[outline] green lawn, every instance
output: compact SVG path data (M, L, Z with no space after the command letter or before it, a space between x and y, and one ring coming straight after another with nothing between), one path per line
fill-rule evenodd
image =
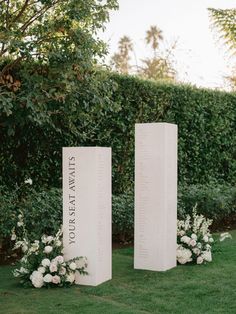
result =
M131 313L135 314L148 313L171 313L175 314L206 313L236 313L236 231L232 232L233 240L228 240L216 246L218 250L213 254L214 261L208 265L192 266L180 266L164 273L133 270L133 249L121 249L113 251L113 279L108 282L97 287L82 287L78 286L69 288L44 289L22 288L11 274L12 266L0 266L0 313L40 313L44 314L53 313L90 313L115 313Z

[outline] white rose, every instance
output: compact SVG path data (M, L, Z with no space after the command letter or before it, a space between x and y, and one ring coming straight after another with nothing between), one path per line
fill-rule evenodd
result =
M47 241L47 236L45 235L44 234L41 238L41 240L45 245Z
M189 245L193 247L196 246L197 242L193 239L191 241L190 239Z
M57 270L57 264L55 263L51 263L49 267L51 273L52 272L56 272Z
M27 271L29 270L24 267L21 267L19 271L21 274L28 274L29 271Z
M22 252L24 253L28 250L28 246L24 243L22 245Z
M59 247L63 244L62 243L60 240L56 240L55 242L55 246L58 247Z
M181 239L181 242L188 244L189 244L189 243L191 240L191 238L185 235L186 236L181 237L180 241Z
M52 283L57 284L59 284L61 282L61 278L57 275L56 275L52 277Z
M182 229L179 233L179 234L181 237L185 235L185 231L183 230Z
M47 274L43 277L43 281L47 283L50 283L52 280L52 275L51 274Z
M32 283L35 288L41 288L43 286L44 282L42 273L38 272L39 271L35 271L31 274L30 279Z
M45 267L41 266L39 267L38 268L38 272L42 272L40 273L44 274L46 270Z
M211 243L215 242L214 241L214 240L211 236L209 239L210 244Z
M20 275L18 268L17 270L16 268L13 272L13 276L15 277L19 277Z
M64 260L63 256L60 255L56 257L55 260L60 264L61 264L65 261Z
M201 252L199 248L194 248L193 251L194 254L199 255Z
M200 250L202 248L202 244L199 242L198 241L197 246Z
M39 248L39 244L37 243L33 243L30 248L30 252L36 252Z
M49 259L46 258L42 260L41 264L45 267L50 266L50 262L51 263Z
M197 264L202 264L204 260L202 256L198 256L197 260Z
M75 261L75 262L78 269L85 268L87 265L87 260L83 258L81 258Z
M16 234L14 233L12 233L11 238L12 241L15 241L16 239Z
M27 258L28 257L24 256L20 259L21 262L26 263L27 263Z
M60 271L59 269L59 274L61 275L65 275L66 273L66 268L65 267L61 267Z
M52 246L45 246L44 251L44 253L48 254L52 252L53 248Z
M206 251L202 252L202 257L205 261L210 262L212 261L212 256L211 251Z
M76 270L77 267L75 262L71 262L69 265L69 268L72 270Z
M208 242L209 239L207 235L204 235L203 240L204 242Z
M14 246L14 249L18 249L18 248L22 247L23 243L23 241L17 241Z
M30 179L25 180L24 183L27 184L32 185L33 182L32 179L28 178Z
M17 224L18 227L22 227L24 224L22 221L18 221Z
M193 233L191 236L192 239L196 241L197 239L197 235Z
M46 243L50 243L49 244L54 240L53 236L48 236L46 239Z
M75 281L75 274L74 273L70 273L66 275L66 281L72 283Z
M22 266L19 270L19 271L21 274L25 274L29 273L29 270L23 267Z

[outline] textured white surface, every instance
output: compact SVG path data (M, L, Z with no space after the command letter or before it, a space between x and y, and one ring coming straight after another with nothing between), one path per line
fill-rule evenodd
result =
M112 278L111 258L112 250L112 237L111 228L112 224L111 217L111 148L97 147L67 147L63 149L63 236L64 252L66 260L79 256L86 256L88 260L88 270L89 275L83 276L78 274L76 278L76 283L84 285L91 285L95 286Z
M177 125L166 123L146 123L135 125L135 219L134 268L158 271L164 271L176 266L176 247L177 225Z

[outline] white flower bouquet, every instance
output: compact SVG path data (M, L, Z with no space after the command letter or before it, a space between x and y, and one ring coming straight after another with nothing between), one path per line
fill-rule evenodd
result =
M75 276L76 272L82 275L86 275L87 261L86 257L78 257L65 262L62 251L62 233L60 229L54 237L52 236L43 235L40 240L36 240L31 243L25 238L19 241L16 241L14 248L17 249L21 248L24 255L19 262L17 268L13 271L13 275L20 278L22 284L35 287L36 288L40 288L44 286L49 287L59 287L72 285L75 281ZM17 239L13 237L15 241Z
M185 264L190 262L200 264L212 261L212 256L211 251L214 240L210 232L209 228L212 223L212 220L206 218L202 215L197 214L196 205L193 209L192 216L187 215L186 220L178 220L177 225L177 261L181 264Z

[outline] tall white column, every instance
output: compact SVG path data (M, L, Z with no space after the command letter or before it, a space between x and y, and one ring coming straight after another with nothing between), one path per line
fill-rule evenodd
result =
M111 228L112 224L111 217L111 148L97 147L67 147L63 149L63 241L65 258L68 260L78 256L85 256L88 260L88 266L87 270L89 274L84 276L77 274L76 279L76 283L84 285L90 285L95 286L112 278L111 258L112 250L112 237Z
M135 125L135 223L134 268L158 271L164 271L176 266L176 248L177 226L177 125L166 123L146 123Z

